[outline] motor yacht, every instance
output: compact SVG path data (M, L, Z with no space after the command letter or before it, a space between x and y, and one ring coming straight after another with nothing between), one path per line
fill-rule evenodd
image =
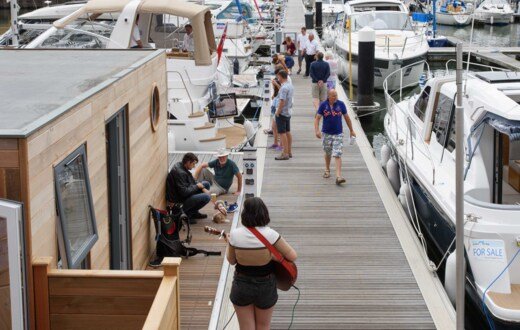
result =
M384 127L388 142L381 150L381 161L394 188L401 200L419 237L424 238L433 270L437 270L451 299L455 301L455 193L455 148L464 148L464 238L467 269L466 278L466 305L472 316L466 319L467 328L482 328L482 324L486 324L492 329L517 329L520 325L520 262L520 192L520 76L517 72L494 72L466 73L463 85L463 100L464 132L457 132L455 128L455 101L457 88L454 74L429 79L420 93L409 97L401 97L403 90L391 91L384 85L388 112L385 116ZM458 133L463 134L464 146L457 146L455 138Z
M402 2L395 0L354 0L345 3L345 17L343 21L331 25L325 28L325 44L332 44L333 48L339 59L339 74L344 77L349 75L348 53L352 53L352 73L353 83L357 85L358 77L358 32L365 27L369 27L375 30L376 35L375 46L374 88L382 89L384 81L390 73L402 67L407 66L407 70L402 77L406 84L418 81L423 71L423 61L429 48L424 30L412 25L411 18L406 7ZM400 82L397 78L387 83L390 89L398 88ZM349 34L351 39L351 49L349 49ZM409 65L416 62L416 65Z

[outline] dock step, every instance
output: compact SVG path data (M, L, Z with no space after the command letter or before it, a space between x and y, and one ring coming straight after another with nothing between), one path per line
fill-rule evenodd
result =
M207 142L211 142L225 140L226 138L226 136L222 134L217 134L216 136L211 138L199 140L199 142L203 143Z

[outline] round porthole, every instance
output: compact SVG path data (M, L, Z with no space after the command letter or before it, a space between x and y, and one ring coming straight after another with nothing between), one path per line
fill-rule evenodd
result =
M152 130L155 132L157 130L159 122L160 114L160 101L159 90L156 83L154 83L152 89L152 93L150 103L150 118Z

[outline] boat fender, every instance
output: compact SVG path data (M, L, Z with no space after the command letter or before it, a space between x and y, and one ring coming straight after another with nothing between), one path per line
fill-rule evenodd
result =
M455 250L446 258L445 275L444 286L448 296L453 305L455 305L456 299L456 255Z
M390 147L386 144L385 144L381 147L380 154L380 163L382 168L386 171L386 165L391 155L391 151Z
M411 216L413 215L408 213L413 212L413 204L411 195L410 184L408 183L403 183L400 188L399 191L399 195L398 197L401 204L406 213L411 217L409 218L413 217Z
M396 195L397 193L398 195L401 184L400 176L399 171L399 166L397 162L392 158L390 158L386 165L387 175L388 178L390 182L395 193Z

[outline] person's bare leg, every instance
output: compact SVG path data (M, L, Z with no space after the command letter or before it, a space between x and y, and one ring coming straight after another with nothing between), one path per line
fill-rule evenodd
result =
M342 164L341 157L334 157L335 159L335 164L336 178L340 178L341 176L341 168Z
M317 110L319 106L320 102L318 98L313 98L313 105L315 110Z
M269 330L273 312L274 310L274 306L268 309L262 309L255 307L254 309L256 330Z
M287 141L287 151L288 153L286 154L291 155L292 153L292 134L289 132L286 133Z
M282 154L284 156L288 156L287 145L288 147L287 134L288 133L280 133L280 141L281 139L283 149Z
M279 144L279 135L277 130L276 121L273 117L272 124L272 128L273 134L274 144Z
M239 328L242 330L255 330L255 308L253 304L246 306L241 306L233 305L236 313L239 324Z
M325 163L326 170L330 172L331 155L326 154L324 155Z

